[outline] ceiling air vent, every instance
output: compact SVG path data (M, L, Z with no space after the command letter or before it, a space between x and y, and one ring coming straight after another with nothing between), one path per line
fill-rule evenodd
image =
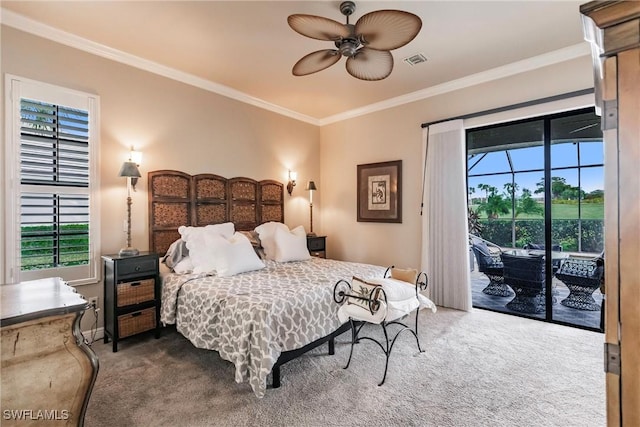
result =
M404 62L412 66L414 66L427 61L427 59L425 55L421 53L418 53L403 59Z

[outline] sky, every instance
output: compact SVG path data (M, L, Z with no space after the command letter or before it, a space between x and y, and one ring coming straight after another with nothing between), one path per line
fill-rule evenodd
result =
M511 171L505 151L489 152L477 165L473 166L482 155L477 155L468 160L468 167L474 167L469 172L469 187L476 187L475 197L480 196L484 193L476 188L479 183L493 185L500 191L504 190L504 183L511 183L511 174L475 177L473 175L480 174ZM542 170L535 172L517 172L527 170L544 169L544 147L540 146L509 150L515 172L515 180L519 187L517 194L521 194L522 189L527 188L533 193L537 188L536 184L543 178L544 174ZM563 177L569 185L578 186L578 169L566 169L552 170L556 168L578 166L578 145L573 143L565 143L551 145L551 157L552 177ZM602 142L580 142L580 165L602 165L604 161ZM604 171L603 166L583 168L581 174L581 185L583 190L588 193L597 189L604 190Z

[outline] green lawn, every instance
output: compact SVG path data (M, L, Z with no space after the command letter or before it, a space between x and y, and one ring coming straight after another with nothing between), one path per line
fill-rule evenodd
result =
M578 219L578 204L570 204L552 203L552 219ZM582 203L581 208L582 210L581 215L582 219L604 219L604 205L601 203ZM517 217L519 219L539 219L544 217L542 215L522 214ZM511 210L509 213L500 215L501 219L511 219ZM486 219L487 217L486 213L482 212L480 215L480 219ZM473 210L477 209L477 205L472 205Z
M88 224L66 224L61 227L61 232L58 265L54 261L54 233L52 225L38 226L26 226L22 227L21 242L21 252L22 270L29 270L45 268L52 268L60 266L70 266L86 264L89 262L89 247Z

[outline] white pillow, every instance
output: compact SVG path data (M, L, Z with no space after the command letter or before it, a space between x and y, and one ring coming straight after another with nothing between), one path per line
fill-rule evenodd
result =
M403 301L407 299L412 298L417 301L416 296L416 287L406 282L391 278L369 278L366 282L382 286L388 302L395 301Z
M231 238L235 231L234 223L229 222L227 223L209 225L202 227L181 226L177 229L183 240L187 242L191 239L200 237L206 234L218 234L228 239Z
M204 227L191 227L181 226L178 230L186 244L193 266L193 273L215 273L215 268L216 248L207 244L207 239L213 237L232 238L234 231L234 224L229 222L224 224L208 225Z
M191 259L190 256L186 256L173 267L173 271L178 274L184 274L189 273L193 271L193 264Z
M289 228L285 224L277 222L267 222L255 228L255 231L258 232L261 243L265 253L265 257L272 260L276 258L276 254L275 231L279 229L284 231L289 232Z
M279 228L275 229L274 237L276 249L275 260L279 262L283 262L307 260L311 258L307 246L306 233L303 226L298 226L289 232Z
M190 252L190 257L193 267L193 272L198 274L203 273L211 274L215 273L215 256L216 258L215 248L208 247L205 241L204 237L187 242L187 247Z
M226 239L221 236L207 236L206 240L208 245L213 248L216 254L214 261L216 272L219 277L226 277L235 275L240 273L257 270L264 268L265 264L260 260L247 237L240 233L236 232L230 239Z

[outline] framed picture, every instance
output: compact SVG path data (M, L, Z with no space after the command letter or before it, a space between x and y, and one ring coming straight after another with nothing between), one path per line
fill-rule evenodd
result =
M379 222L402 223L402 160L394 161L357 165L357 222Z

